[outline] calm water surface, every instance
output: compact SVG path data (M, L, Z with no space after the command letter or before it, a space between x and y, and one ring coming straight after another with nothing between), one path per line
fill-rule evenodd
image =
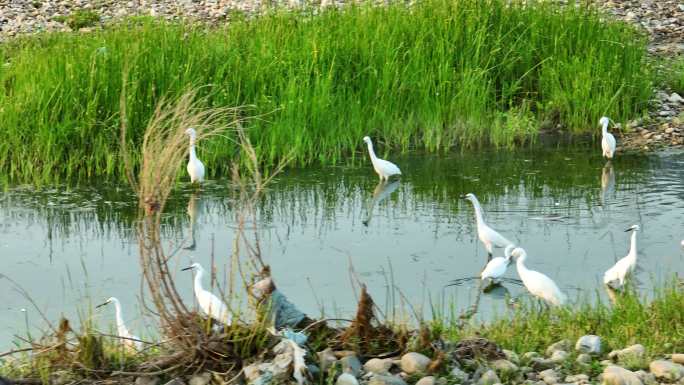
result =
M488 224L529 251L528 266L549 275L571 298L594 297L597 292L603 295L601 280L603 272L628 252L629 235L622 230L633 224L640 223L638 286L645 292L676 274L684 277L684 249L679 245L684 236L684 151L670 151L648 156L622 156L608 165L592 151L580 149L547 149L514 153L491 152L393 158L405 174L400 181L381 186L366 159L356 165L293 170L280 175L261 202L258 215L262 251L279 288L303 310L314 316L351 316L355 308L355 296L350 281L350 266L367 286L381 308L400 307L404 297L428 318L430 302L454 306L459 313L472 304L478 290L476 280L445 288L451 280L478 275L486 260L486 252L477 239L471 204L458 198L469 191L480 197ZM8 186L0 196L0 273L16 283L0 278L0 346L9 346L14 334L26 335L26 323L33 330L46 328L38 312L16 286L23 287L43 313L54 322L62 314L74 319L111 295L121 299L127 320L134 332L149 335L139 304L140 282L137 245L133 229L136 199L125 185L98 184L81 186L54 186L37 190L28 186ZM181 268L193 258L208 267L213 249L221 277L226 274L233 239L234 217L225 180L206 183L200 192L181 184L170 201L163 234L169 245L185 244L173 261ZM478 318L487 319L505 313L510 297L525 298L522 288L507 283L502 288L481 297ZM100 309L94 314L100 325L110 325L114 309ZM192 295L190 275L180 275L178 285L188 298ZM506 276L517 278L516 269L511 266ZM399 290L390 296L392 282Z

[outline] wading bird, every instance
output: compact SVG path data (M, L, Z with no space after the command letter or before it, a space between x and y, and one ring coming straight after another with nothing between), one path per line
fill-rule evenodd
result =
M189 137L189 160L187 166L187 170L190 177L192 183L199 183L203 182L204 177L205 173L205 168L202 162L198 158L195 151L196 131L194 128L188 128L185 132Z
M488 253L488 260L492 259L493 247L505 247L513 244L513 243L494 230L485 223L481 206L474 194L470 193L464 196L464 198L472 203L475 211L475 215L476 219L478 236L480 240L484 245Z
M396 165L391 162L381 159L376 156L374 151L372 142L370 137L366 136L362 139L367 145L371 161L374 169L379 176L380 179L387 181L391 176L396 175L401 175L401 171Z
M529 269L525 266L525 262L527 255L524 249L518 247L513 250L511 254L514 259L515 257L518 274L527 290L533 295L544 300L549 304L559 306L566 302L566 296L550 278L539 272Z
M206 315L220 323L227 325L231 325L232 317L227 305L219 298L209 291L203 289L201 281L204 273L204 270L199 263L193 263L192 265L186 268L182 269L183 271L190 270L195 270L196 274L194 280L194 290L197 301L202 312Z
M511 252L516 247L512 244L505 247L504 253L504 257L497 257L490 260L481 273L480 277L482 281L489 279L495 284L498 283L498 279L502 277L505 273L510 262L511 256Z
M114 303L115 309L116 322L117 330L117 335L121 337L120 341L122 345L131 350L139 350L142 348L142 344L139 340L139 338L131 334L126 326L124 322L120 303L118 299L114 297L110 297L103 303L95 307L98 308L104 306L111 303Z
M616 147L616 139L612 134L607 131L609 123L609 118L604 116L600 119L599 123L602 127L602 155L608 159L612 159L615 153Z
M630 249L627 255L616 262L614 266L607 270L604 275L604 284L612 288L623 287L626 277L634 271L637 261L637 248L636 235L640 228L638 225L634 225L624 231L627 232L632 231ZM617 286L615 284L617 280Z

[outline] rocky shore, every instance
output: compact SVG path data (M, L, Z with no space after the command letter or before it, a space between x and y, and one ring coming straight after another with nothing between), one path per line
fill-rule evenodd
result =
M600 0L595 3L605 11L617 19L636 25L647 33L650 39L649 52L655 59L674 59L684 56L684 3L674 0ZM623 123L625 130L621 130L622 135L618 137L618 150L642 150L647 151L667 146L684 146L684 97L669 89L660 89L655 92L655 96L649 107L649 115L645 118Z
M14 36L44 31L65 31L78 30L86 33L105 24L128 17L146 15L170 20L190 19L213 24L226 22L235 14L256 14L265 8L278 7L298 7L304 5L323 6L345 3L342 0L110 0L0 0L0 42ZM684 56L684 3L674 0L649 0L645 1L625 0L602 0L595 3L615 18L637 25L650 37L649 52L658 62L668 63L662 58L673 59ZM658 89L650 105L648 116L628 122L621 122L618 137L618 151L630 150L647 151L666 146L684 146L684 97L669 89Z
M644 346L636 344L607 352L600 336L584 335L574 343L568 340L557 341L542 352L518 352L502 349L490 341L480 338L465 339L455 343L445 343L432 357L416 352L410 352L394 357L362 359L352 351L335 351L327 349L314 355L304 370L298 372L296 353L284 342L273 347L274 358L269 361L260 361L244 367L238 382L254 385L299 384L310 382L343 385L421 385L458 384L491 385L503 384L548 385L562 384L649 385L684 384L684 354L672 354L652 360L647 359L648 354ZM210 371L163 382L156 376L137 377L135 384L155 385L163 383L167 385L209 385L215 377Z

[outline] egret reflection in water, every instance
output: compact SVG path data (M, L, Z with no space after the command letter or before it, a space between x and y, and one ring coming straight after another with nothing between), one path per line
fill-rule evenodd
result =
M504 300L511 297L510 290L509 292L508 288L499 282L496 284L491 284L484 288L483 287L483 292L489 296L493 298L500 299Z
M189 231L191 242L190 246L184 247L184 249L189 250L196 250L195 228L198 216L201 211L202 207L202 201L199 197L199 195L195 190L190 196L188 200L187 211L189 219Z
M606 205L606 197L613 193L615 189L615 176L612 164L610 160L606 162L606 163L602 169L601 180L601 204L605 209Z
M374 206L392 194L399 186L399 182L400 181L396 180L389 182L381 180L376 186L373 192L373 196L368 205L367 210L367 214L366 219L363 220L363 223L366 227L370 223L373 213Z

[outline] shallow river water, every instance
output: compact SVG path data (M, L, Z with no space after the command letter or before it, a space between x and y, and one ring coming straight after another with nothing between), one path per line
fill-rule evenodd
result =
M261 252L271 266L276 285L293 302L312 316L352 316L356 302L350 276L351 267L382 309L399 308L408 313L404 300L425 317L431 317L430 304L460 312L471 306L479 289L477 280L446 287L452 280L477 276L486 262L486 252L477 239L473 207L459 196L471 192L480 198L488 224L528 251L528 266L549 275L574 301L604 295L601 280L603 272L629 251L629 234L622 231L632 224L639 224L637 285L645 293L677 274L684 277L684 180L684 151L669 151L648 156L622 155L609 164L586 148L550 148L517 152L486 152L429 156L393 157L405 175L397 182L380 186L367 158L354 165L290 170L278 176L259 206L258 218ZM0 275L0 318L0 347L9 346L15 335L46 328L36 307L53 322L62 314L72 318L87 317L88 307L114 295L122 301L127 321L136 334L148 335L139 302L141 281L134 227L136 199L125 185L97 184L76 186L53 186L36 190L30 186L10 185L0 195ZM181 183L168 204L163 236L170 248L182 242L185 247L174 258L174 267L185 267L193 259L208 267L213 249L220 280L227 273L234 231L234 217L226 181L216 180L207 182L199 192ZM478 317L484 320L503 315L512 299L526 297L523 288L509 283L480 298ZM113 308L95 311L96 322L108 326L113 320ZM179 275L178 285L188 299L192 298L191 275ZM511 265L506 276L517 279L516 268Z

